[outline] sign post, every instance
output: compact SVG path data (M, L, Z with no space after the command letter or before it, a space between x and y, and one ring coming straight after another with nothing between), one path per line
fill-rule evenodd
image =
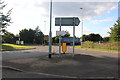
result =
M59 35L59 55L61 55L61 35ZM61 17L60 20L60 30L58 31L61 31Z
M60 26L60 32L61 30L61 26L73 26L73 52L72 56L74 56L74 52L75 40L75 26L78 26L80 22L80 21L78 17L59 17L61 18L57 17L59 18L55 18L55 26ZM59 37L59 54L61 54L61 34Z
M73 24L74 24L73 29L73 52L72 56L74 57L74 52L75 40L75 19L74 17Z

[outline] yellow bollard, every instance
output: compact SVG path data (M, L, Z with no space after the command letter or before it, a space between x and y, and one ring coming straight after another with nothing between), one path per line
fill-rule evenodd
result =
M62 51L64 55L66 51L66 43L62 43Z

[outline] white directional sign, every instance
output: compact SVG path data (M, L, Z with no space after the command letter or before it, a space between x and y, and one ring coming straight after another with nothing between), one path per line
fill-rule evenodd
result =
M77 17L58 17L56 18L55 19L55 26L78 26L80 22L79 18Z
M56 31L56 36L63 36L67 33L65 31Z

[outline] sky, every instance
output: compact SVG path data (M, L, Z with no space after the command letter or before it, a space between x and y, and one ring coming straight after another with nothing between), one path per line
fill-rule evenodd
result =
M118 0L91 0L93 1L89 0L53 0L52 7L52 36L56 36L56 31L59 31L59 26L55 26L55 17L77 17L81 20L83 16L83 30L83 34L87 34L85 35L92 33L99 34L103 37L109 36L108 32L110 31L110 27L113 27L114 24L118 18ZM27 28L28 29L30 28L35 29L38 25L40 29L45 35L47 35L49 34L50 20L50 0L4 0L7 5L4 9L3 12L6 13L9 9L13 8L11 15L12 21L11 19L12 23L7 28L8 31L15 34L18 34L20 30ZM82 36L81 35L81 29L82 25L81 24L82 22L80 22L81 23L77 26L75 26L75 35L78 37ZM73 37L73 27L71 26L62 26L62 30L66 31L67 30ZM79 8L83 8L82 10Z

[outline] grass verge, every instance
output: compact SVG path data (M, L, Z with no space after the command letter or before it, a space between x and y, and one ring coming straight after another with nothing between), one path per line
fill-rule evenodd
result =
M105 49L101 48L90 48L78 46L74 46L77 48L86 49L96 50L105 51L118 52L118 50Z
M34 47L23 46L19 45L9 44L5 43L3 44L2 45L2 49L0 49L0 50L4 50L2 51L7 50L14 50L27 49L33 49Z

